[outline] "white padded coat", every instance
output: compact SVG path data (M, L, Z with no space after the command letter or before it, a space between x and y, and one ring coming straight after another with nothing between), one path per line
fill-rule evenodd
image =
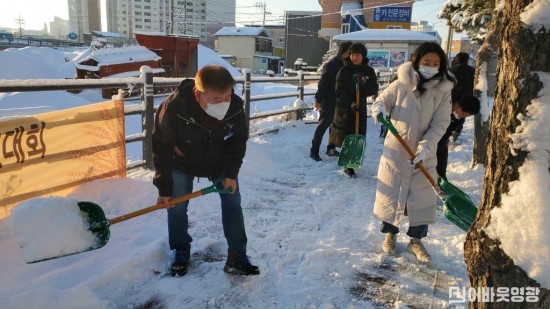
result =
M437 176L435 168L437 162L436 155L437 143L445 132L450 122L451 109L451 91L455 83L445 77L441 81L433 80L424 84L425 91L421 96L416 88L419 78L418 74L414 69L410 61L398 67L398 79L389 85L378 97L372 106L373 112L379 105L384 105L387 112L391 114L391 121L401 136L415 153L420 144L428 148L428 153L423 163L435 180ZM399 227L406 210L410 226L436 223L436 196L430 184L420 170L414 170L408 161L408 154L392 134L388 132L379 166L377 188L374 210L374 215L378 218Z

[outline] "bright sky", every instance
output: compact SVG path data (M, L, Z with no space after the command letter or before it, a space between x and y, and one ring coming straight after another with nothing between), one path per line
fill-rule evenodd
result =
M0 0L0 4L5 8L0 11L0 27L15 28L19 27L15 19L20 18L24 20L23 29L38 30L42 29L45 23L53 21L54 16L58 16L64 19L68 19L68 11L67 0L20 0L16 1L4 0ZM266 23L277 23L281 20L285 10L296 10L317 11L321 10L318 0L266 0L267 11L271 13L266 16ZM431 24L435 23L436 28L444 40L447 32L447 27L443 21L437 19L437 14L445 0L420 0L415 3L413 10L413 21L421 20L428 20ZM237 22L244 23L250 23L252 22L261 23L263 16L263 9L254 7L255 3L261 2L261 0L237 0ZM104 30L106 30L106 21L105 14L102 12L102 22ZM101 0L102 11L105 12L105 0Z

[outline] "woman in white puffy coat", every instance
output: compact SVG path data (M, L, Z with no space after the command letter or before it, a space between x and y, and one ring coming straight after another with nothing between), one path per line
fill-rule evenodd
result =
M420 239L427 235L428 225L436 222L436 196L430 184L420 170L415 167L421 160L431 175L436 178L436 152L437 144L449 125L451 110L451 91L455 82L454 76L448 72L448 66L445 54L438 44L431 42L425 42L416 49L411 60L398 68L398 79L380 94L372 106L372 114L376 123L376 115L390 115L392 123L406 142L416 154L415 160L410 161L406 152L393 135L388 134L384 143L384 148L379 167L377 189L373 215L382 220L381 232L386 234L383 244L383 251L392 255L395 250L396 235L399 231L400 224L404 216L408 216L409 226L407 234L411 239L407 250L415 255L419 261L426 263L431 259Z

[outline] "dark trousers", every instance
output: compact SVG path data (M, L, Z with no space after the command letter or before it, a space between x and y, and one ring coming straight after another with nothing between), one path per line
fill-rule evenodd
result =
M448 162L448 139L444 139L446 140L440 140L440 141L437 146L436 154L437 160L436 170L438 175L443 178L446 179L446 170Z
M409 226L408 230L406 234L410 237L416 238L420 239L427 236L428 226L429 225L420 225L416 226ZM395 234L399 233L399 228L387 222L383 221L381 225L380 230L382 233L390 233Z
M222 221L224 234L228 244L229 250L238 253L245 253L247 241L241 204L241 197L237 182L237 192L220 194L221 202ZM187 212L189 201L185 201L176 205L168 210L168 225L169 245L172 250L190 243L192 239L188 232L188 217ZM173 198L192 192L194 176L188 175L175 170L172 172L173 184ZM223 189L223 184L219 183L216 188Z
M318 154L320 146L322 142L323 137L327 129L329 129L329 135L330 133L330 127L334 117L334 109L330 110L324 108L320 110L320 116L317 127L314 134L312 141L312 145L311 150L313 153ZM328 148L335 147L329 143Z

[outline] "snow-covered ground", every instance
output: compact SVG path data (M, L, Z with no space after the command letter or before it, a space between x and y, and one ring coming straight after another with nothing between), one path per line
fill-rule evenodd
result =
M429 266L419 265L406 250L407 237L403 234L398 235L398 256L390 257L381 254L382 235L378 230L379 221L372 217L377 168L382 149L377 129L369 118L365 159L356 179L349 179L336 164L336 159L323 156L323 162L315 162L308 157L309 149L315 126L298 121L282 122L276 118L253 122L252 135L266 128L280 128L277 134L256 135L249 140L246 157L240 174L240 182L248 241L248 253L252 261L260 267L261 275L254 277L234 277L222 272L227 249L221 224L219 198L214 194L194 199L189 206L190 232L194 239L192 246L192 263L188 274L180 279L164 275L173 260L167 242L166 211L161 210L110 226L111 238L104 248L34 264L25 264L18 244L6 218L0 223L0 308L324 308L369 308L381 305L405 309L407 304L417 306L448 307L448 286L467 286L467 277L463 254L464 232L449 222L439 211L437 224L431 226L425 244L433 259ZM100 204L109 219L154 204L158 193L152 183L152 171L132 171L126 179L97 180L79 187L68 197ZM458 145L450 152L448 175L451 182L463 189L477 202L480 196L483 167L469 168L473 138L473 119L468 119ZM253 87L253 95L292 91L293 85L260 84ZM293 99L280 99L267 102L256 102L253 110L265 111L293 104ZM58 99L54 93L41 92L42 101L20 101L19 109L41 106ZM62 92L78 100L91 102L99 98L94 91L73 95ZM4 107L4 100L15 94L0 94L0 113ZM194 188L199 189L209 185L206 179L199 179Z
M430 278L428 288L417 284L413 279L425 273L447 277L452 284L464 286L467 282L463 253L464 233L440 214L438 223L432 226L425 243L434 260L429 267L418 265L406 250L407 237L401 233L398 238L400 254L391 261L379 252L383 234L378 232L378 221L372 217L377 167L382 148L376 129L369 118L369 129L364 163L356 179L348 179L336 165L336 159L323 156L324 162L313 162L307 155L315 126L297 122L284 123L278 134L261 135L250 140L240 179L246 227L249 240L248 253L263 273L256 277L233 277L222 272L227 249L222 229L218 197L214 194L192 200L189 209L191 234L195 239L192 245L192 263L189 273L180 279L164 275L173 259L167 244L166 212L162 210L113 225L109 243L101 249L34 264L25 264L16 241L8 229L7 219L0 222L0 308L50 307L55 308L342 308L367 308L375 306L361 289L366 284L362 277L389 263L402 272L394 274L388 284L395 301L398 294L419 294L434 295ZM148 171L135 171L126 179L101 180L81 186L69 197L99 203L110 218L154 204L157 194ZM450 154L449 180L466 190L475 201L479 198L482 168L469 169L473 124L469 119L461 137L461 143ZM434 307L447 307L444 296L432 298ZM207 186L208 182L202 178L195 189ZM390 306L404 306L407 302L397 301Z

